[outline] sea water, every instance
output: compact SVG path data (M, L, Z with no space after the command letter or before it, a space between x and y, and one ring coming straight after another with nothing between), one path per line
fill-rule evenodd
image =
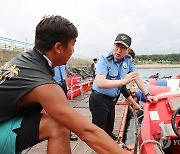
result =
M160 77L167 77L171 76L173 77L179 74L180 74L180 68L149 68L143 69L139 68L138 71L142 77L148 77L154 74L159 73Z

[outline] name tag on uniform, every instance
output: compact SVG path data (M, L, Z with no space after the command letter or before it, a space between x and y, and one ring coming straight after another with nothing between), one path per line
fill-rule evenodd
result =
M126 70L127 66L127 65L124 61L123 64L123 68L125 68Z

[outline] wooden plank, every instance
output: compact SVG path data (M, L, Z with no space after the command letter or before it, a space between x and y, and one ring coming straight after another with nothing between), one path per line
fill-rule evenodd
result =
M72 154L85 154L88 148L87 144L84 142L79 142L76 147L72 152Z

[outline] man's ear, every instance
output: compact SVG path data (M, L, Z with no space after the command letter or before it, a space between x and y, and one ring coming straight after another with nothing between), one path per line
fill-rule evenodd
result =
M60 42L56 42L58 43L55 43L54 48L57 53L61 53L61 52L63 48L62 44Z

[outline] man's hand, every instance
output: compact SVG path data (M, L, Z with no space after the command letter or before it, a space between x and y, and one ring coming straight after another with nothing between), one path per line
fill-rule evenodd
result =
M122 143L120 144L119 144L124 150L126 154L133 154L134 152L134 145L130 145L126 146L126 145ZM122 144L123 144L123 145L122 146ZM124 147L124 145L125 145L125 146Z
M134 105L133 103L133 108L136 110L141 110L141 106L137 103L135 103Z
M149 102L153 103L157 103L158 99L154 96L149 95L146 97Z
M139 75L137 72L132 72L130 73L129 73L125 76L123 80L124 80L124 85L125 85L131 82L132 81L133 81L140 76Z

